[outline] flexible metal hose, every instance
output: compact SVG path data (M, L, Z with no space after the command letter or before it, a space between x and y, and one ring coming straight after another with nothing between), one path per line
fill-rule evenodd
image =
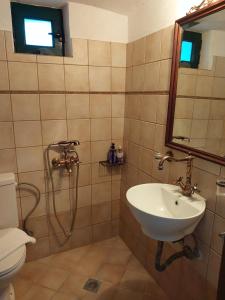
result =
M23 230L28 234L32 236L33 236L33 232L28 229L27 226L27 222L29 218L35 210L39 204L40 203L40 199L41 195L40 191L34 184L23 182L21 182L17 184L17 187L25 190L29 190L29 191L31 190L25 187L23 189L23 186L29 186L31 187L37 192L36 197L36 202L34 206L28 213L24 219L23 222Z
M61 244L58 240L58 242L61 246L64 245L71 236L75 221L77 211L78 191L79 171L79 164L80 163L76 164L77 170L75 188L75 200L73 196L73 202L72 200L73 205L72 210L72 219L69 233L67 233L58 216L56 206L55 191L55 187L53 177L52 167L51 166L49 153L52 145L51 144L47 147L46 152L47 170L48 172L51 186L52 196L53 210L55 218L65 237L65 240ZM49 213L49 220L51 224L53 231L54 231L54 226L52 224L50 218L50 210ZM71 179L71 175L69 173L69 180ZM57 237L56 233L54 232L55 236ZM48 193L49 195L49 191L48 189ZM77 152L76 155L78 156Z

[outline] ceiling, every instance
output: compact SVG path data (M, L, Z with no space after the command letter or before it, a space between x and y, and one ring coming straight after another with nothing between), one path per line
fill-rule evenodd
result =
M89 5L101 8L115 12L120 14L127 15L132 11L138 6L143 5L147 2L152 1L150 0L17 0L16 2L31 4L41 5L46 6L60 7L61 6L68 2L75 2Z
M198 32L204 32L210 30L225 30L225 10L223 10L221 11L210 15L196 22L190 23L188 27L189 27L188 30L190 30Z

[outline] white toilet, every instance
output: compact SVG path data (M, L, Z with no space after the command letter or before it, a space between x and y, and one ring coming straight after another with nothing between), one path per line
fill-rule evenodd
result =
M25 243L30 242L28 241L15 241L17 236L15 234L13 239L11 234L19 224L17 204L16 195L16 183L14 174L10 173L0 174L0 300L11 300L15 299L14 290L12 284L11 285L12 280L24 264L26 256L26 247ZM19 233L25 234L17 229ZM12 250L10 248L12 243ZM19 240L19 234L17 239ZM6 254L6 248L8 252ZM8 242L6 246L6 241Z

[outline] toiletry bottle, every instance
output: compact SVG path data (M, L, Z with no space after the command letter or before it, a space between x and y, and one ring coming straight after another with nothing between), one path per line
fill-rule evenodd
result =
M117 162L121 164L124 162L124 153L121 146L118 146L118 148L116 154L117 158Z
M115 145L116 144L112 143L108 153L108 162L111 164L115 164L116 162L117 157L116 156L116 152Z

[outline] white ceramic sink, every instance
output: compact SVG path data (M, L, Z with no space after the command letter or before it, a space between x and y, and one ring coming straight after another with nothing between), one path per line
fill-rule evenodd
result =
M182 195L180 188L174 185L151 183L148 184L138 185L129 189L126 194L130 209L137 220L141 224L143 232L148 236L156 240L163 241L176 241L193 232L204 214L206 206L206 203L204 198L196 194L192 195L190 198Z

